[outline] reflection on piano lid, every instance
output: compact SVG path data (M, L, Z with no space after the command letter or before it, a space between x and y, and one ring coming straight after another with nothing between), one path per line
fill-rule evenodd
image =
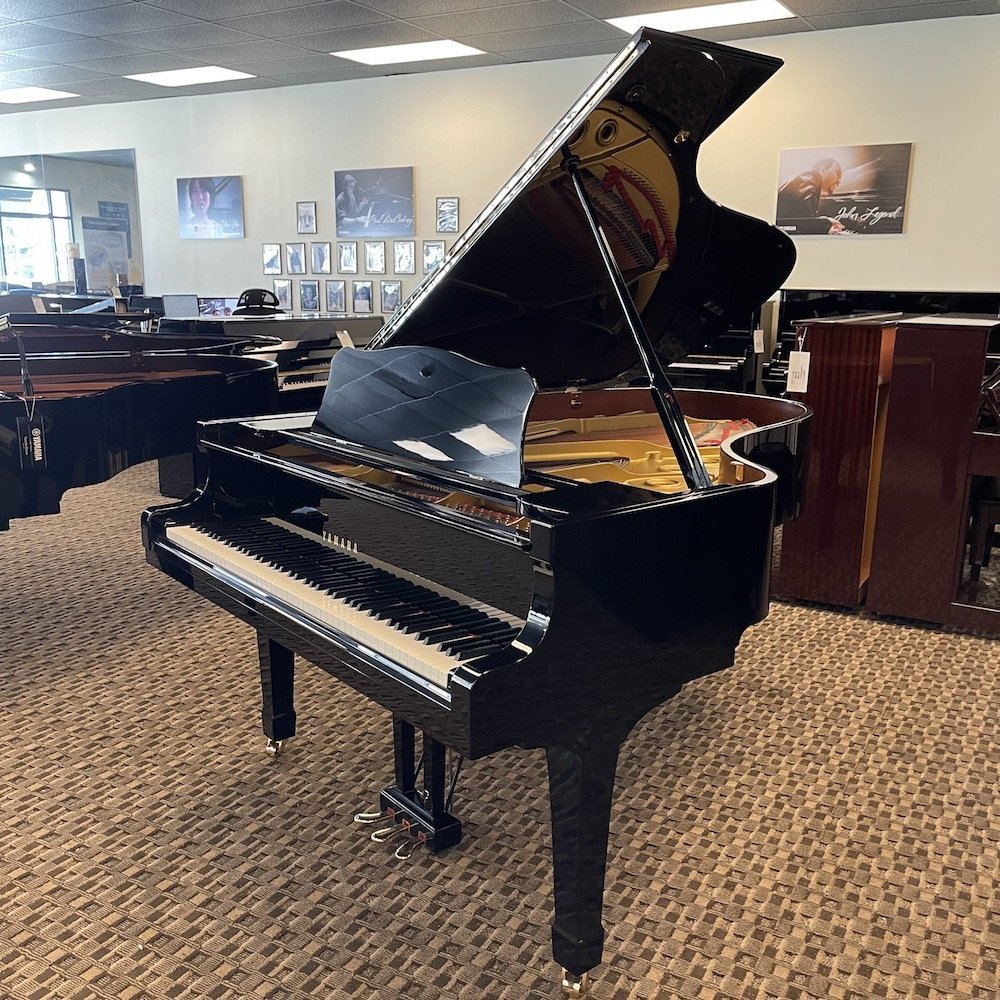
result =
M777 59L643 29L639 32L456 243L452 254L395 313L369 349L336 352L320 411L204 424L199 438L209 465L202 488L184 502L144 513L144 542L150 562L256 628L266 733L274 749L295 732L294 653L303 656L392 712L396 783L380 792L380 811L435 852L455 844L462 834L446 783L446 751L475 758L512 746L545 748L549 767L555 902L552 951L576 994L603 952L602 899L615 766L619 748L637 721L691 680L730 665L743 630L766 615L773 518L795 514L808 410L795 402L717 392L673 392L662 371L752 312L789 274L792 243L773 227L712 204L697 187L698 144L778 68ZM635 368L646 374L647 388L611 388L605 383ZM423 730L423 788L417 787L416 728ZM712 422L699 441L685 417Z

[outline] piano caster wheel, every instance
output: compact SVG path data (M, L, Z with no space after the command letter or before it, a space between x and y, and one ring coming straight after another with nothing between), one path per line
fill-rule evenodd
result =
M273 758L280 756L284 742L283 740L276 740L269 738L264 749L267 755Z
M589 983L587 973L578 976L564 969L562 973L562 992L565 997L581 997L587 995Z
M402 832L402 827L398 825L394 824L390 827L386 827L375 831L369 836L372 842L380 844L386 843L394 837Z
M373 824L378 822L383 819L387 818L385 813L381 811L373 812L359 812L353 815L353 822L360 824Z

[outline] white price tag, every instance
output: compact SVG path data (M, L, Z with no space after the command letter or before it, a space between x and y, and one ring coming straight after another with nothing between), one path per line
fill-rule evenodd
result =
M764 331L760 328L758 328L753 331L753 349L755 354L764 354Z
M344 330L338 330L336 333L337 339L342 347L353 348L355 345L348 331Z
M807 392L809 368L809 353L802 351L790 351L789 356L789 363L786 389L790 392L802 393Z

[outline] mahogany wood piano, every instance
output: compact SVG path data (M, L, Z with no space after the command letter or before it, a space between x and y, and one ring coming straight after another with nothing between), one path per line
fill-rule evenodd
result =
M798 402L707 391L673 392L663 370L757 308L788 274L794 258L790 241L771 226L712 204L696 183L699 144L779 67L777 59L644 29L637 33L456 243L450 256L393 315L369 349L337 351L320 411L206 423L199 439L209 464L206 479L187 501L146 511L142 525L148 561L256 628L265 733L274 751L295 732L294 657L300 655L389 709L394 729L394 779L380 794L378 811L357 818L385 820L375 840L405 829L414 843L443 851L462 836L451 802L459 762L515 745L547 752L552 820L555 911L552 940L565 991L580 994L603 952L602 902L616 759L633 725L687 682L730 665L744 629L766 616L773 525L796 511L809 410Z

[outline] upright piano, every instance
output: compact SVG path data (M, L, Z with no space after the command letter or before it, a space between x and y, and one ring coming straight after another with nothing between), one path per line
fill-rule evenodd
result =
M779 67L774 58L642 29L582 96L366 349L337 351L320 411L205 423L199 440L209 464L202 485L186 501L145 511L142 532L149 562L256 628L265 736L273 753L295 732L294 655L302 656L388 709L394 731L394 779L380 794L378 808L355 818L386 823L371 839L407 832L397 857L420 845L443 851L462 836L451 802L460 763L515 745L546 750L551 801L555 910L553 950L567 993L580 995L603 950L602 903L614 776L619 749L636 722L689 681L730 665L744 629L766 616L773 523L796 513L809 410L798 402L701 390L673 391L663 369L751 313L788 275L794 258L790 241L775 228L713 204L697 186L696 157L700 143Z

